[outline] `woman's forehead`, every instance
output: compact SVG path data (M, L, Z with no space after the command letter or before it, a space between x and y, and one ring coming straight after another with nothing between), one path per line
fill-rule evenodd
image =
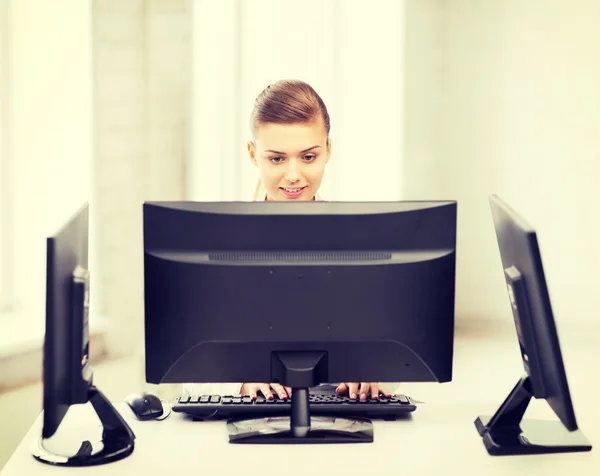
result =
M316 145L323 147L326 143L327 135L323 124L316 122L310 123L286 124L275 124L273 123L263 124L258 128L256 136L257 148L264 150L271 150L279 152L291 153L295 153L303 151Z

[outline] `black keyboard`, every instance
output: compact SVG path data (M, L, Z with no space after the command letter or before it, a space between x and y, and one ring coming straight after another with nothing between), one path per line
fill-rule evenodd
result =
M234 418L255 418L281 416L290 416L291 400L278 399L275 395L272 400L268 400L261 396L253 401L250 396L239 395L235 396L206 395L200 396L192 395L178 398L172 407L173 411L189 414L196 419L206 420ZM347 396L329 395L317 395L309 394L310 414L317 416L360 417L375 419L393 420L400 416L416 410L415 404L406 395L394 395L390 398L368 399L364 402L357 399L351 399Z

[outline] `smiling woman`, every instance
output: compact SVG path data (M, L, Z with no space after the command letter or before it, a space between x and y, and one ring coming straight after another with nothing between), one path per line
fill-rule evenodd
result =
M247 145L250 160L258 170L259 178L253 201L309 201L320 200L317 194L324 176L325 168L331 156L330 121L327 109L322 99L310 85L305 82L297 80L280 80L268 86L257 96L250 118L250 126L252 138ZM376 382L345 382L332 384L336 393L349 394L352 399L359 398L364 401L367 397L378 398L381 393L389 397L399 384L393 382L386 387ZM291 389L275 383L245 383L232 385L234 392L249 395L255 399L260 392L269 400L275 392L282 398L287 398L291 393ZM188 385L184 386L184 391L193 392Z
M251 162L258 168L259 178L253 200L293 200L308 201L315 200L331 153L330 122L328 111L322 99L309 84L298 80L280 80L264 89L256 99L250 120L252 137L247 146Z

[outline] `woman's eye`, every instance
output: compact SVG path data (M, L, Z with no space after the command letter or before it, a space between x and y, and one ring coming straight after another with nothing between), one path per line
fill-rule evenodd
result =
M278 163L282 160L284 160L280 157L271 157L269 160L274 163Z
M316 159L316 156L314 155L308 155L303 158L307 161L312 161Z

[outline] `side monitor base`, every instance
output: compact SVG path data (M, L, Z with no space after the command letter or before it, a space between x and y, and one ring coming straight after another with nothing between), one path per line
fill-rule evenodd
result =
M523 419L524 414L532 398L531 387L531 382L528 376L523 376L493 416L479 416L474 422L478 432L482 437L484 445L490 455L514 455L558 453L590 451L592 446L580 430L570 431L559 421L545 420Z
M486 431L485 429L489 423L491 417L479 416L474 423L483 440L484 445L490 455L518 455L541 454L590 451L592 447L587 439L580 430L569 432L560 421L526 419L522 420L519 426L514 427L496 428Z
M105 464L120 460L128 456L133 452L135 435L121 416L102 392L93 385L89 390L89 400L98 416L103 428L101 441L94 443L88 440L83 441L77 444L78 450L74 452L64 451L51 451L47 440L41 437L36 440L32 449L32 453L35 459L46 464L58 466L69 466L73 467L92 466Z

